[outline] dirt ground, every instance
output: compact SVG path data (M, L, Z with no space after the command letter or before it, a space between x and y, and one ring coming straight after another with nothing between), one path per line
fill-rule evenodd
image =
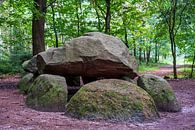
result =
M181 102L182 107L182 111L177 113L160 112L161 118L154 122L146 123L111 123L102 121L100 122L91 121L74 119L69 117L65 116L63 112L59 112L55 113L51 112L40 112L26 107L25 102L25 96L19 93L19 92L16 88L16 84L20 78L16 77L10 77L12 78L0 79L0 130L97 130L156 130L195 130L195 79L189 79L169 80L169 82L173 88L179 101ZM162 71L154 73L158 75L162 73Z

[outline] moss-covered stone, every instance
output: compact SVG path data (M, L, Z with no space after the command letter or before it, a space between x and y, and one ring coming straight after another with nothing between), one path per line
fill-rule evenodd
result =
M149 96L147 92L135 85L129 82L121 80L113 79L103 79L105 80L101 80L90 83L85 85L73 96L67 105L67 114L71 116L76 118L93 120L94 119L102 120L119 121L124 121L131 122L133 121L142 122L142 121L154 119L159 117L158 113L155 106L153 99Z
M141 76L138 79L138 86L142 87L145 90L152 96L158 109L158 110L162 111L177 112L181 110L181 107L174 93L174 92L168 82L162 78L154 75L146 74Z
M36 55L31 58L31 59L24 62L23 61L22 67L26 72L35 73L39 72L38 71L37 64L37 55Z
M33 81L33 75L34 74L30 73L28 74L27 74L21 79L17 85L17 86L22 93L27 94L30 87Z
M68 95L66 81L64 77L52 75L44 74L36 78L31 87L27 98L26 103L28 106L37 110L46 111L63 111L65 110L65 106L67 102L67 93Z

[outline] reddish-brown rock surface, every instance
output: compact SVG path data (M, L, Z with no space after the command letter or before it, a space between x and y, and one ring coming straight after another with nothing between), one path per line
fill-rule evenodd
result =
M101 33L95 32L91 32L93 33L88 33L83 36L73 39L65 44L64 47L50 49L44 52L38 54L37 59L37 64L38 70L41 75L43 73L69 76L97 77L118 78L124 76L128 76L132 78L136 77L137 75L136 71L137 67L136 61L134 57L135 56L131 56L128 49L122 41L118 38Z

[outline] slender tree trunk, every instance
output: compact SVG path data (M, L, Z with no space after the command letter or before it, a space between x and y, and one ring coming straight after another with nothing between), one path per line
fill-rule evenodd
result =
M77 7L76 5L76 10L77 24L77 36L80 36L80 22L79 9L79 5L77 1L76 0Z
M62 33L61 38L62 44L64 44L65 40L64 35Z
M134 42L134 49L133 47L134 52L134 56L137 57L136 52L136 44Z
M101 32L102 31L101 27L101 23L100 16L96 7L95 9L98 21L98 31Z
M39 53L40 52L45 51L45 47L44 34L45 21L46 5L46 0L34 0L34 6L37 11L33 11L32 28L32 41L33 55L35 55ZM39 12L38 14L36 13Z
M129 46L128 46L128 34L127 34L127 28L126 27L124 27L124 30L125 30L125 35L124 35L124 38L125 38L125 45L127 46L127 48L129 48ZM124 23L123 23L124 24ZM124 26L125 26L125 25Z
M177 2L179 1L175 0L172 0L171 3L172 3L172 7L170 12L169 15L169 20L168 18L167 23L169 30L169 36L171 45L171 49L173 60L173 69L174 77L175 79L177 78L177 74L176 59L176 50L175 35L177 33L174 33L178 30L175 29L176 23L176 18Z
M176 48L175 39L174 32L170 32L170 36L171 46L173 61L173 69L174 77L176 80L177 76L177 72L176 61Z
M176 22L176 14L177 4L177 0L175 0L174 3L174 8L172 9L173 11L172 10L173 15L172 20L173 21L172 25L171 38L172 50L173 62L173 66L174 78L177 79L177 69L176 64L177 66L176 59L176 50L175 35L174 30Z
M55 17L54 4L54 2L51 6L52 12L53 26L53 28L55 36L56 42L55 47L56 47L60 46L58 44L58 35L56 27Z
M147 58L146 61L148 65L150 61L150 59L151 48L150 46L147 50L146 54L147 56Z
M160 58L160 53L159 49L157 54L159 55L157 56L158 58L157 57L159 63Z
M59 35L57 36L61 37L60 36L62 37L60 38L58 38L64 46L64 32L65 28L64 30L64 25L60 24L60 29L58 31ZM58 12L59 18L61 23L62 22L63 24L65 17L64 19L64 14L61 13L63 12ZM60 3L58 0L58 4L57 2L59 8L62 8L64 4L65 3L60 1Z
M146 61L146 51L145 50L143 51L144 57L144 61Z
M142 50L140 46L139 51L139 61L141 65L142 59Z
M159 44L155 43L155 63L159 62L158 61L158 45Z
M193 60L192 64L190 77L191 79L193 76L193 74L195 62L195 50L194 53Z
M163 56L165 60L166 58L167 60L167 55L166 54Z
M126 23L126 19L124 15L122 18L124 32L124 42L127 48L129 48L128 41L128 37Z
M105 32L106 34L110 34L110 23L111 19L110 6L110 0L106 0L106 11L105 24Z

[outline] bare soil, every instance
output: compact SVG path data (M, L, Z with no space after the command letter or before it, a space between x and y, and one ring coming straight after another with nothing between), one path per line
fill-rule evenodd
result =
M17 90L16 85L20 77L8 77L4 79L0 79L0 130L96 130L94 129L101 130L195 130L195 79L187 79L169 80L169 82L173 88L179 101L181 102L182 107L182 111L177 113L160 112L161 118L154 122L146 123L112 123L101 121L91 121L74 119L69 117L65 116L63 112L56 112L58 113L50 112L41 112L28 108L25 104L25 97ZM163 70L159 70L152 74L163 75Z

